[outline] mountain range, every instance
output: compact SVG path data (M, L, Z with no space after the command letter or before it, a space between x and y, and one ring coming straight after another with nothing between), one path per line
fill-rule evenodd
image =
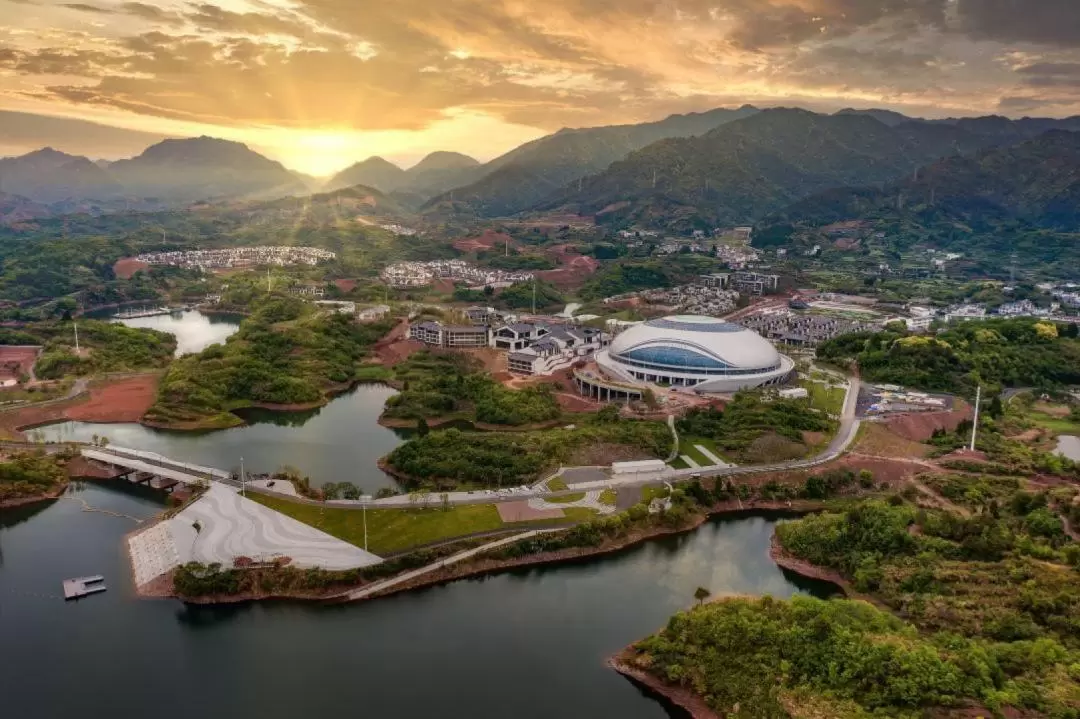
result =
M1049 130L1035 138L1016 145L994 147L971 155L949 157L922 168L916 173L881 187L839 188L816 194L790 206L768 220L772 222L796 221L809 225L826 225L850 219L865 218L895 222L911 219L924 226L940 224L986 231L1006 222L1051 230L1076 230L1080 225L1080 133L1060 130Z
M113 162L96 162L48 148L17 157L0 159L0 192L21 196L34 202L69 206L84 201L94 201L107 206L131 205L133 199L136 207L173 205L222 198L261 198L306 193L310 189L304 179L240 143L208 137L167 139L150 146L138 156Z
M378 156L356 163L335 175L322 187L322 191L332 191L356 185L371 187L385 193L397 193L405 199L411 199L418 204L430 197L457 186L469 183L478 176L482 165L472 157L456 152L438 151L425 156L420 162L406 170Z
M1080 131L1080 117L1062 119L989 117L924 120L881 109L846 109L831 115L786 108L760 109L749 106L686 114L642 124L563 130L527 143L484 164L457 152L435 151L407 170L377 156L354 164L324 183L299 175L239 143L206 137L162 140L131 159L98 162L46 148L19 157L0 159L0 217L14 219L72 212L100 212L115 209L161 209L212 200L267 200L317 191L332 193L359 185L357 197L375 197L378 206L402 215L497 217L532 211L576 212L595 216L601 223L685 229L757 222L807 199L843 187L871 186L867 194L944 158L967 157L984 150L1014 146L1050 131Z
M429 200L421 210L428 211L446 209L447 204L453 211L485 216L502 216L528 209L545 199L564 185L601 170L632 152L662 139L698 135L735 120L751 116L760 110L748 105L737 109L720 108L705 112L671 116L659 122L579 129L565 129L525 144L484 164L476 182L460 187Z
M686 229L752 223L804 198L837 187L878 184L893 181L943 157L967 155L987 148L1012 145L1052 128L1080 129L1080 118L1012 121L1002 117L944 122L909 121L884 123L877 112L852 111L824 115L797 109L776 108L726 124L697 137L669 139L649 145L595 175L568 186L535 207L539 209L595 215L600 222Z

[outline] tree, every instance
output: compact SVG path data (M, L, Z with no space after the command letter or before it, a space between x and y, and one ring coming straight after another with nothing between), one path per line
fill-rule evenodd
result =
M429 425L426 421L426 419L421 417L418 421L416 429L418 437L424 437L428 435L430 431Z
M698 587L694 593L694 597L697 601L699 605L703 604L704 600L708 598L712 594L709 590L703 587Z
M991 418L998 419L1002 417L1004 413L1004 407L999 395L995 395L992 400L987 411Z

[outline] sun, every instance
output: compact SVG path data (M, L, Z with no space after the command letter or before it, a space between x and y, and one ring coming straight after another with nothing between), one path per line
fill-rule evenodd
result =
M306 132L290 132L274 143L280 151L275 153L288 168L318 177L328 177L370 154L370 147L355 133L343 132L310 131Z

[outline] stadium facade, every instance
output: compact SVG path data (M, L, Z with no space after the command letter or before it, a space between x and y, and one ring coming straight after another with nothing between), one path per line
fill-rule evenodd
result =
M624 382L660 384L705 393L729 393L744 389L781 384L788 379L794 367L794 361L778 352L770 342L751 330L711 317L691 315L679 315L652 320L630 328L618 335L607 349L596 354L596 364L604 374Z

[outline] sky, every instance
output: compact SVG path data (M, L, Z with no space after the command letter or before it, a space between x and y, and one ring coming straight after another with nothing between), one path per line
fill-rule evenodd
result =
M484 161L558 128L643 122L679 113L747 103L830 111L846 107L883 107L925 117L995 114L1057 116L1080 114L1080 0L240 0L135 2L122 0L0 0L0 156L47 146L96 158L131 156L161 138L206 135L238 140L298 171L324 176L374 154L407 166L433 150L458 150Z

